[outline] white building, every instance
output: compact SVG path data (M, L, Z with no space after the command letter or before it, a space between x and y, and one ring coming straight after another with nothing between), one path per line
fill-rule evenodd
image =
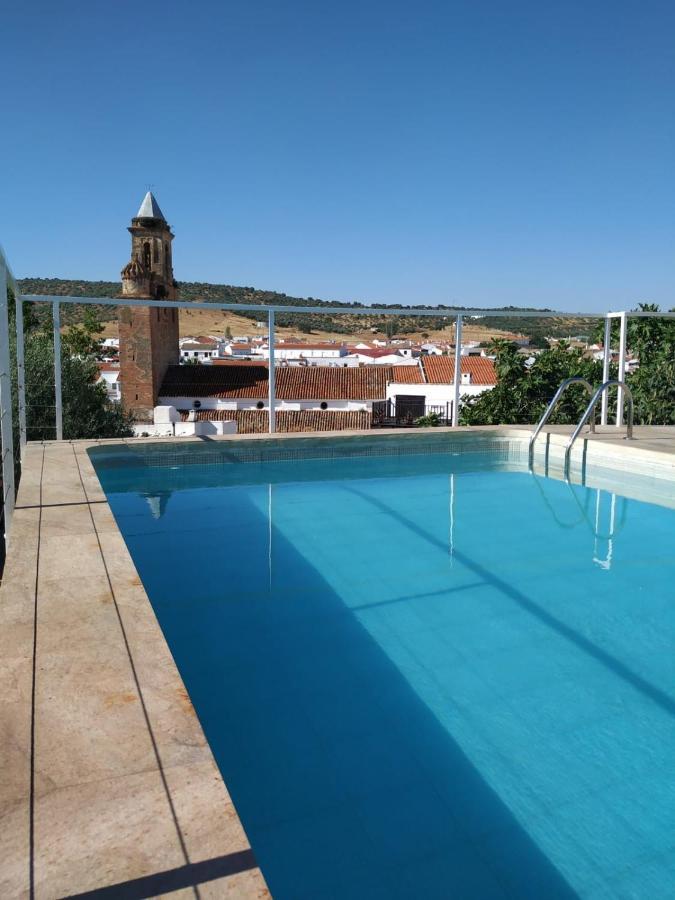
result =
M180 358L182 362L194 361L202 363L210 361L219 357L220 353L219 343L217 340L205 339L190 339L179 341L179 348Z
M99 373L98 383L104 383L106 388L107 395L109 400L117 402L121 400L120 367L118 363L108 363L98 363Z
M338 361L348 353L346 345L327 342L316 343L288 342L280 342L274 346L275 361L289 361L312 362L323 365ZM269 359L269 346L261 348L261 358Z
M415 368L400 366L393 367L394 379L387 384L388 417L400 418L408 415L413 419L433 411L443 419L451 420L454 401L454 358L446 356L424 356L419 361L419 365ZM492 361L484 357L463 356L460 361L460 398L478 395L493 388L498 380Z

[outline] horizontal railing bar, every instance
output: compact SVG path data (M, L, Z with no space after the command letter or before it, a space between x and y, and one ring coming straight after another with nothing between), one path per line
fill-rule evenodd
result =
M527 318L577 318L600 319L616 313L588 312L567 312L505 309L455 308L428 308L372 307L362 306L358 307L338 306L313 307L282 305L240 304L200 301L180 301L139 299L135 298L81 297L50 295L31 295L23 294L22 299L29 302L44 303L92 304L114 306L217 310L258 312L262 315L271 312L280 313L334 315L351 314L355 315L411 317L416 316L445 317L451 320L459 316ZM655 312L627 311L627 315L633 317L655 317L675 318L675 312Z

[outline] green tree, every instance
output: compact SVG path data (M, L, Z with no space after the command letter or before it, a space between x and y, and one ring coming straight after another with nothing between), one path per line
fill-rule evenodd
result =
M99 358L102 350L100 336L103 332L103 326L97 318L95 311L90 307L85 307L82 322L70 326L63 336L62 342L67 352L73 355L83 357Z
M72 330L63 337L61 351L62 381L63 438L113 438L133 435L133 418L118 404L108 400L105 385L100 383L96 356L100 351L100 342L94 337L103 330L93 316L88 318L71 338ZM24 304L24 349L27 440L55 439L54 347L52 330L44 331L28 304ZM14 298L10 293L10 339L12 359L12 389L14 408L14 421L18 423L18 395L16 365L16 338Z
M494 353L498 382L495 388L464 401L460 413L460 423L467 425L492 424L531 424L539 420L562 380L576 375L584 377L592 384L600 384L602 364L585 358L580 350L571 348L563 342L537 356L533 364L528 369L523 354L518 353L516 345L503 339L492 342L491 349ZM588 395L582 385L573 385L565 392L550 421L559 424L568 424L578 421L588 402Z
M441 420L439 414L435 412L431 412L416 419L415 424L416 427L437 427L441 424Z
M634 398L635 423L650 425L675 425L675 320L656 317L628 318L627 327L627 348L638 360L638 368L625 378ZM611 329L610 346L616 349L619 344L620 322L614 318ZM648 312L660 312L659 305L641 302L636 310ZM594 339L599 342L604 341L604 322L595 331Z

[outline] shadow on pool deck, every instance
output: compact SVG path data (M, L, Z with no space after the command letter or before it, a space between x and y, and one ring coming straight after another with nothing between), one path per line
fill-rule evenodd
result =
M274 533L274 582L268 583L267 548L242 540L235 554L223 553L223 532L208 528L189 532L185 515L175 529L148 522L148 530L125 537L275 900L339 897L360 898L503 898L524 897L571 900L576 894L375 640L318 572L275 528ZM242 529L269 527L266 517L240 492L228 512ZM179 545L194 565L159 567L158 558L171 558ZM109 497L123 532L125 510Z

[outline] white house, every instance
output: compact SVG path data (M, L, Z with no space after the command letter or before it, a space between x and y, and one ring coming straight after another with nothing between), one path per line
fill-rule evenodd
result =
M99 376L98 383L104 383L106 388L107 395L109 400L118 402L121 398L120 369L119 363L114 363L106 362L98 364L99 372Z
M275 360L280 361L310 361L319 364L325 364L336 361L347 355L348 351L345 345L332 342L309 343L295 342L278 342L274 348ZM263 347L260 355L265 359L269 359L269 347Z
M454 358L446 356L423 356L416 368L393 366L394 379L387 384L387 398L390 417L401 418L402 412L414 419L431 411L436 412L444 419L451 420L454 401ZM484 357L465 356L460 359L460 397L475 396L493 388L498 380L492 361Z
M185 362L192 361L196 361L201 363L208 362L216 358L220 355L219 344L218 340L212 339L199 338L179 341L179 350L181 361Z

